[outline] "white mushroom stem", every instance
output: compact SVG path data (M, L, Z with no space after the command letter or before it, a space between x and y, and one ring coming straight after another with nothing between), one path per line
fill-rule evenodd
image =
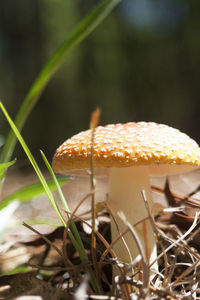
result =
M135 167L117 168L111 168L109 178L109 195L108 206L115 220L115 222L112 219L111 224L112 242L119 236L118 228L121 234L127 229L127 227L118 215L118 212L122 211L129 222L133 225L148 216L148 213L141 192L144 188L150 209L152 209L152 201L149 178L149 170L148 166L133 166ZM148 257L150 264L157 256L157 252L154 234L151 223L148 219L146 222L147 230L146 240L145 238L144 229L144 223L136 226L136 230L144 250ZM124 240L129 250L128 251L121 238L113 248L119 258L124 262L130 263L139 253L133 237L129 231L124 237ZM156 271L158 268L156 262L153 267ZM115 223L116 222L118 226L117 230ZM148 248L146 245L148 239Z

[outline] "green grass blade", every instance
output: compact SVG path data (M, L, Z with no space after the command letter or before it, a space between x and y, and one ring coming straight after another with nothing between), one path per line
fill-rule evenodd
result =
M58 215L64 226L66 226L66 223L61 214L56 204L55 203L53 195L50 189L49 188L47 183L34 158L32 154L21 135L19 131L10 117L7 112L1 101L0 102L0 107L10 125L15 134L24 150L36 173L45 191L53 205Z
M20 265L11 270L4 273L3 274L2 276L8 276L17 274L22 273L26 273L32 271L32 268L28 266Z
M34 158L32 154L26 144L19 131L10 117L7 112L1 101L0 102L0 108L5 116L10 125L17 137L34 169L36 173L39 178L42 185L51 202L65 228L67 225L61 214L57 205L55 201L52 193L48 186L48 185ZM73 244L79 253L80 257L83 262L87 262L88 261L87 256L83 255L82 248L81 250L80 246L71 232L70 230L68 233ZM96 284L96 279L92 271L91 267L86 267L86 272L90 274L90 277L91 283L95 291L99 294L100 292L100 287L99 289L97 282Z
M12 161L0 164L0 178L2 178L7 169L11 166L16 162L16 160L12 160Z
M23 188L19 189L19 190L3 199L0 203L0 210L2 209L12 202L12 201L17 200L21 203L28 202L30 201L37 196L41 195L41 194L45 193L45 191L43 186L40 182L36 182L38 183L31 184ZM51 191L55 190L57 187L54 181L55 180L49 179L47 180L46 181L48 186ZM62 185L70 178L68 177L62 177L58 179L59 184Z
M81 259L83 263L89 261L88 257L85 251L84 246L80 237L79 233L75 224L73 220L72 219L70 223L72 234L73 232L73 236L71 238L71 232L69 231L68 233L71 240L72 240L72 242L74 237L76 241L78 246L77 250ZM64 207L67 211L69 211L69 207L68 206L65 198L62 191L59 183L44 153L41 150L41 154L46 165L54 181L56 186L57 186L57 190ZM91 282L94 288L95 289L100 292L100 290L98 287L98 283L96 282L96 278L93 273L92 269L88 267L87 270L87 271L90 275ZM68 218L72 217L69 214L68 213Z
M28 226L39 225L47 225L53 228L56 228L60 226L60 222L52 221L48 219L27 219L26 222L26 224L30 225ZM18 224L21 225L21 224L22 223Z
M61 201L66 211L69 211L69 208L66 201L61 189L60 185L51 167L51 166L48 161L44 153L42 152L44 151L40 151L43 159L47 168L48 168L49 172L52 177L55 184L57 188L57 190L59 194ZM68 217L70 217L69 215Z
M33 108L37 102L42 92L49 81L63 63L70 52L92 32L109 14L121 0L102 0L100 4L95 7L88 16L87 16L78 24L65 41L42 70L31 87L24 101L17 114L15 121L16 126L20 132L28 116ZM7 162L11 158L17 139L13 132L10 131L5 143L2 153L1 158L1 162Z
M46 165L52 177L57 188L58 193L62 203L66 211L69 211L69 208L66 201L65 196L64 196L60 185L51 167L51 166L48 161L44 153L41 150L41 154ZM80 246L81 249L79 250L84 251L82 257L88 261L88 258L85 252L85 250L81 239L75 224L73 220L71 220L71 223L70 223L72 231L76 240ZM68 215L68 219L69 218L72 216Z

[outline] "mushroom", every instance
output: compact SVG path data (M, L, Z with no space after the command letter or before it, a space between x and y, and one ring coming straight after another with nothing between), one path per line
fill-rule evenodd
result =
M148 214L141 191L145 190L150 209L152 211L152 199L149 179L150 175L169 175L179 173L188 172L200 166L200 149L196 142L186 135L178 130L162 124L158 124L151 122L141 122L135 123L131 123L110 125L96 127L95 131L93 147L93 165L96 174L105 169L109 177L109 192L107 204L114 218L115 222L111 221L112 240L114 240L119 236L119 232L123 232L127 229L118 214L121 210L127 219L132 225L144 219ZM52 165L55 172L63 174L68 174L69 170L81 170L90 168L91 140L91 130L87 130L76 135L64 142L57 150L54 156ZM128 263L138 255L138 249L134 240L130 233L127 233L122 240L115 244L114 249L119 259ZM153 229L150 221L147 219L146 224L147 229L146 232L148 242L149 258L149 263L153 262L157 256L156 244ZM141 243L146 250L146 241L142 224L135 227ZM157 270L156 262L153 269Z

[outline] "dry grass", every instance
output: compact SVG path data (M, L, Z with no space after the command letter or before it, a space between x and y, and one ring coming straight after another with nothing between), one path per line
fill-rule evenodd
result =
M153 280L149 281L149 273L151 266L149 266L142 249L138 241L138 246L140 250L140 255L133 261L131 265L127 265L118 260L111 246L117 241L110 242L110 227L108 215L105 211L98 214L99 226L95 232L96 244L96 266L102 290L102 295L95 295L84 272L85 266L80 260L67 235L67 229L62 228L53 232L49 235L44 236L28 225L24 224L27 227L38 234L38 240L24 244L32 255L27 265L31 266L33 271L29 272L26 275L29 281L28 290L25 288L23 282L21 287L16 288L16 283L21 282L19 278L24 277L24 274L20 274L5 276L1 277L1 286L5 288L5 280L7 285L11 284L9 291L9 297L25 294L32 294L36 292L44 299L49 299L49 285L56 295L56 299L65 299L62 297L75 297L75 299L84 299L90 296L90 299L200 299L200 293L199 281L200 277L200 257L195 239L199 234L199 212L197 212L188 228L184 232L176 224L172 224L175 213L173 208L173 212L168 213L161 212L156 218L157 222L150 216L154 228L158 246L158 253L159 273L155 275ZM91 252L91 235L86 234L83 229L81 224L85 223L88 227L92 229L92 225L74 214L70 216L76 223L84 243L84 246L90 258L89 264L93 267L93 262ZM124 221L127 225L127 230L124 234L129 230L137 241L137 237L134 233L134 228L133 224L129 224L123 216ZM115 265L119 268L120 275L112 279L112 266ZM1 299L7 299L8 291L2 293ZM136 272L130 275L130 271L133 268ZM43 249L38 253L36 249ZM138 271L140 275L138 280Z

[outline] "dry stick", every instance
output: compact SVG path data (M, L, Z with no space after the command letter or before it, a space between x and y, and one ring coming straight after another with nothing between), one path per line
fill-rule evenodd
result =
M193 232L191 234L186 240L187 243L191 241L192 241L196 234L197 235L200 231L200 227L198 228Z
M34 268L41 268L39 269L44 270L58 272L64 272L68 271L68 272L72 271L76 272L80 270L84 270L85 267L85 263L84 265L82 264L70 266L64 267L45 266L41 266L37 264L28 263L30 264L28 265ZM88 263L86 266L90 266L92 264Z
M146 193L144 189L142 189L141 192L145 206L148 214L148 218L151 224L153 229L156 236L157 238L158 236L158 230L153 216L152 215L149 205L146 195ZM153 264L157 261L158 261L158 258L156 258L156 260L151 264L149 264L149 259L148 262L148 272L149 272L150 269ZM150 248L148 246L148 242L145 235L145 237L146 247ZM148 273L148 275L149 276L150 273Z
M197 294L196 289L197 289L199 284L196 282L197 278L197 266L195 266L194 269L194 271L192 275L192 280L191 293L194 298L195 300L196 298L196 292ZM193 256L191 256L193 255L189 253L190 256L192 261L193 261L194 264L194 260L195 261Z
M113 257L116 257L116 255L112 249L113 245L130 230L128 228L125 232L120 235L118 239L111 244L111 245L106 242L106 241L99 232L95 232L95 234L97 234L102 242L103 242L107 249L106 249L101 257L98 268L100 271L102 267L102 265L106 255L110 252ZM88 196L92 194L92 192L88 194L80 201L82 202L78 204L78 207L86 200ZM69 223L74 213L68 212L66 212L72 216L68 219L68 220L67 229L69 225ZM84 223L91 228L90 224L87 223L87 222L80 218L76 216L76 217ZM134 226L136 226L142 222L149 218L147 217L133 225ZM120 267L118 266L119 269L121 274L123 273ZM76 212L78 208L76 207L74 211ZM125 293L127 296L127 291ZM94 194L94 191L93 192ZM146 275L146 272L145 273Z
M144 289L148 287L149 281L149 274L148 261L145 253L138 235L136 231L132 225L128 222L125 216L122 212L119 212L118 214L124 223L129 229L129 230L133 237L137 246L139 252L142 258L143 272L143 287Z
M95 232L95 233L104 245L106 248L111 248L108 250L108 254L110 251L111 256L115 258L116 256L115 252L114 251L113 249L112 251L112 247L110 247L110 245L98 231ZM76 219L82 222L92 229L92 225L90 224L86 221L80 217L79 216L75 216ZM68 214L71 214L72 216L73 219L73 216L71 212L69 211L64 211Z
M42 266L38 264L29 263L28 265L33 268L37 268L41 270L51 271L56 272L63 272L63 271L65 272L69 270L73 270L72 266L71 268L69 267L51 267L42 265Z
M141 192L144 202L148 215L148 218L150 221L156 235L158 232L157 227L151 212L150 209L149 204L147 200L146 194L144 189L142 189Z
M198 275L198 279L197 277L196 280L194 282L191 283L194 283L198 281L199 283L200 271L197 271L196 274L196 278ZM188 275L187 280L188 282L192 280L193 281L193 274L189 276ZM177 287L177 284L176 285Z
M90 299L99 300L124 300L121 298L117 298L114 296L105 296L101 295L101 296L96 295L92 295L91 294Z
M24 222L22 224L30 230L37 234L48 244L54 248L63 259L64 259L63 256L62 252L47 238L42 234L38 231Z
M107 206L107 209L112 217L116 227L119 234L119 237L113 242L115 243L108 244L108 246L104 252L101 256L98 266L98 270L101 275L101 273L102 265L104 260L106 256L110 251L111 249L113 252L112 246L113 248L113 245L121 239L122 239L127 250L130 253L127 245L123 237L123 234L120 233L118 225L111 211L110 211ZM123 284L122 289L124 293L128 300L129 298L129 287L124 285ZM119 265L116 260L116 264L118 268L121 275L124 275L125 272L124 271ZM124 234L128 232L129 231L127 228L127 230ZM117 258L116 254L115 253L115 258Z
M55 249L62 258L64 263L66 267L71 266L72 270L74 270L74 266L68 258L68 257L65 256L65 253L62 253L51 241L38 231L30 226L24 222L23 221L23 225L34 232L35 233L39 235L45 242ZM41 270L41 265L40 268Z
M163 286L166 287L167 287L168 282L167 278L168 280L168 266L167 268L168 264L168 259L167 255L164 251L164 249L165 249L161 241L159 242L161 249L162 247L162 251L164 252L164 277Z
M126 285L121 285L121 289L126 298L129 299L129 296L131 292L130 290L130 286L125 284ZM120 237L123 241L125 246L126 247L129 254L130 254L128 247L123 237L119 231L118 225L112 213L110 211L111 217L112 217L114 221ZM121 275L123 275L124 271L120 266L118 262L117 261L116 259L116 264L118 268ZM100 275L101 273L102 265L103 261L99 264L98 265L98 269ZM110 247L109 243L107 249L113 249L108 247ZM117 259L117 257L115 254L115 258ZM114 286L112 288L114 291ZM102 259L102 256L101 257Z
M148 220L145 220L143 223L143 229L144 235L145 247L147 260L149 263L150 256L150 252L149 241L148 232L148 228L147 224Z
M199 199L193 198L192 196L199 191L199 186L195 191L186 196L182 194L176 192L172 192L170 191L171 194L174 199L183 203L185 203L193 207L200 207L200 204ZM164 189L156 186L155 185L151 185L151 187L152 191L164 194Z
M69 225L68 221L65 228L64 227L63 240L63 247L62 245L63 251L63 256L66 261L72 266L74 265L72 263L69 259L67 253L67 238L69 230L69 228L68 223Z
M96 249L96 234L95 236L96 228L95 224L96 218L95 199L95 195L94 190L95 192L94 176L93 157L93 150L95 134L95 129L99 122L100 114L100 110L99 108L95 108L97 109L92 113L90 122L91 134L91 138L90 157L90 175L91 193L92 191L91 199L92 219L92 226L91 245L91 252L94 265L95 274L98 281L100 283L99 277L97 264Z
M171 282L172 276L174 275L174 271L177 264L176 265L178 255L180 251L180 249L177 249L176 253L175 254L172 262L169 268L168 276L166 277L164 281L165 281L165 287L168 287ZM165 254L166 256L166 253ZM167 268L168 270L168 267Z
M176 280L169 286L171 287L175 286L182 278L188 274L195 268L199 265L200 265L200 262L198 261L197 261L190 267L189 267L176 278Z
M70 224L72 220L72 217L69 217L70 212L67 212L68 218L68 219L65 229L64 227L63 242L63 250L64 254L63 254L66 259L68 258L67 255L67 253L66 248L67 244L66 242L69 230ZM86 263L85 262L84 267L90 266L93 264ZM92 294L92 291L90 286L88 286L88 293L90 289L90 294ZM78 276L80 279L80 273L79 271ZM73 265L72 262L71 264ZM75 209L76 211L76 208Z
M185 239L185 237L191 233L194 229L196 227L200 212L196 212L194 220L191 226L187 232L185 232L185 234L181 236L178 240L173 242L173 244L172 244L160 254L157 258L157 260L161 258L162 257L164 253L166 253L172 248L180 242L185 242L184 246L182 247L186 247L187 245L184 239ZM151 263L150 268L154 263L155 261ZM159 232L157 228L158 227L155 227L157 232Z
M183 295L181 294L177 294L177 292L173 292L168 290L164 288L157 289L159 288L151 286L150 287L150 291L154 293L154 294L159 296L158 300L159 299L171 299L175 300L176 299L178 300L183 299Z
M117 258L116 254L112 248L112 247L101 234L97 231L95 231L95 233L106 248L107 249L103 252L107 251L105 257L109 252L113 258ZM92 229L92 226L86 221L78 216L75 216L76 218L77 219L85 224ZM123 290L125 295L128 300L129 298L129 294L126 287ZM121 267L117 265L118 268L120 273L123 274L123 271ZM72 219L74 217L71 212L67 211L65 212L70 215ZM99 263L98 270L101 270L103 262L103 260L100 265ZM129 231L128 228L124 234L128 232ZM122 237L120 237L115 241L117 241ZM138 223L140 223L139 221ZM101 257L102 259L102 256ZM99 273L100 275L100 272Z
M83 264L81 263L77 265L62 267L45 266L42 266L38 264L33 264L29 263L29 266L36 268L40 268L42 270L48 270L48 271L50 270L58 272L69 271L67 272L74 271L74 273L78 273L76 272L82 273L80 272L84 271L85 267L93 266L92 265L92 263L88 262ZM106 263L105 264L106 266Z
M142 258L141 254L138 254L138 255L128 266L124 271L124 275L125 275L130 272L130 271L136 267L136 265L138 265L142 259ZM138 273L138 272L134 274L133 273L133 277Z
M114 223L118 233L121 238L121 239L123 242L126 249L131 260L132 260L132 257L128 246L125 240L125 239L122 235L119 229L119 227L116 221L114 216L110 210L109 211L110 215L113 220Z
M191 287L191 293L193 296L193 298L195 293L196 295L196 290L198 286L197 279L197 265L195 265L195 260L191 252L190 251L188 251L188 255L189 255L193 264L185 263L178 263L175 265L183 265L193 267L194 271L192 275L190 276L192 279L192 285L190 281L189 283L188 281L188 285L190 283ZM192 248L188 249L190 250ZM196 260L199 261L199 259ZM188 276L187 279L189 279ZM182 284L184 284L183 281ZM177 285L178 284L174 285L177 286Z
M127 244L119 229L118 225L114 217L114 216L110 210L109 211L110 215L114 222L118 233L121 240L123 241L124 245L128 252L131 259L132 260L131 254L130 252ZM126 285L122 284L124 285L120 285L122 290L127 297L128 300L129 298L129 296L132 291L130 289L130 285L124 284ZM120 271L121 276L123 276L124 277L126 273L125 274L125 270L120 268L120 265L118 260L115 260L116 264ZM98 267L100 272L101 272L101 266L103 261L105 257L105 255L103 259L101 262L100 262ZM115 286L113 284L112 290L114 291L115 287L116 288L116 284L120 284L120 282L115 281ZM118 281L122 278L118 276L117 279ZM106 251L108 249L107 247ZM101 258L102 260L102 255ZM118 259L117 256L116 258ZM118 240L119 242L119 239ZM104 252L105 254L105 251ZM116 280L116 277L115 278Z
M149 289L150 291L159 297L158 299L175 299L179 300L183 298L183 295L177 294L177 292L173 292L161 287L160 289L151 285L150 284ZM125 277L121 278L120 279L120 284L127 284L132 285L139 289L142 289L143 285L141 281L135 280L128 276ZM93 299L92 296L91 299ZM115 298L114 298L115 300L117 299ZM119 299L118 297L117 300ZM136 299L138 299L137 297ZM145 299L147 299L146 297Z
M122 237L129 232L129 228L128 227L125 231L120 234L118 238L114 240L104 252L101 257L99 263L99 269L101 269L101 266L106 256L110 251L110 249L114 248L113 247L121 238ZM137 226L139 224L145 220L146 220L149 218L147 217L139 221L134 224L132 224L133 227Z
M66 231L66 235L67 234L70 224L72 220L73 215L74 216L77 216L75 215L78 209L83 203L86 199L94 193L94 191L89 193L84 197L83 198L83 199L79 201L79 202L72 213L70 212L64 211L70 214L72 216L70 217L68 217L68 219L66 227L67 230L64 231Z
M155 222L150 212L149 206L146 197L145 192L143 189L142 193L145 204L153 227L154 227L155 231L155 233L158 233L157 226L156 228ZM177 240L179 241L175 241L175 243L179 243L180 241L184 241L184 239L195 227L198 220L199 214L200 213L196 213L194 221L192 225L188 231ZM177 279L175 282L179 279L179 280L184 276L187 274L187 270L185 270ZM175 245L173 244L171 245L160 254L167 254L165 253L169 250L170 246ZM172 277L173 269L173 267L169 275L168 276L168 280ZM193 269L197 266L196 265L195 263ZM160 257L157 257L157 261L159 258ZM150 265L152 266L154 262ZM190 268L187 269L190 270ZM171 284L170 286L172 286ZM175 269L175 266L174 267ZM182 274L182 277L181 276Z
M64 230L63 239L63 249L64 255L67 259L66 243L68 232L72 219L72 215L73 217L78 209L82 204L91 194L92 193L88 193L84 198L83 196L83 199L79 201L79 202L72 213L70 213L70 218L68 215L68 220L66 226Z
M44 265L44 263L48 255L51 248L52 247L48 244L46 245L45 246L45 251L44 251L40 260L39 263L40 266ZM38 271L39 273L39 270Z
M182 248L186 249L189 253L190 254L194 256L196 260L197 259L200 260L200 256L197 251L197 250L191 247L187 244L187 240L185 241L183 241L183 243Z
M199 216L200 212L196 212L194 220L191 226L188 230L189 231L184 232L186 233L182 235L179 239L175 241L169 246L164 250L164 253L166 253L172 248L180 243L181 241L184 242L185 237L191 233L194 229L197 223ZM163 251L159 256L158 254L157 260L161 258L163 255ZM154 264L156 260L151 263L150 267Z
M191 256L191 260L193 260L193 264L188 267L184 272L182 272L170 286L171 287L176 286L177 282L178 284L179 282L182 278L188 274L194 269L195 274L196 273L196 269L199 264L200 264L199 259L198 259L195 261L189 251L189 255ZM195 275L193 274L192 278L193 276L193 280ZM181 251L180 249L179 252Z
M92 191L87 194L86 193L86 197L85 195L82 200L79 201L79 202L72 213L72 215L75 215L78 209L83 203L83 202L87 200L87 197L88 199L91 195L92 197L92 193L93 195L95 191L94 190Z
M186 250L193 255L196 259L200 260L200 255L196 252L198 251L194 249L189 246L188 246L187 242L190 238L190 235L189 238L185 240L182 241L183 244L179 244L179 248L180 246L181 248ZM175 240L171 238L170 238L163 232L159 229L158 231L160 236L161 236L170 243L171 243L171 244L175 242ZM176 226L172 225L170 227L174 226L172 227L175 229L177 230L175 232L180 235L181 235L181 234ZM160 258L160 257L161 256L157 257Z
M193 291L192 294L193 295L195 293L197 293L198 283L197 275L198 277L197 267L195 267L194 270L194 274L192 276L192 280L193 284L191 290ZM198 228L187 238L189 239L186 239L187 246L189 247L188 244L188 242L192 240L197 233L199 233L200 229L200 228ZM189 255L190 255L192 260L194 260L193 255L193 251L194 253L193 249L190 248ZM198 259L199 261L200 259L200 258Z

